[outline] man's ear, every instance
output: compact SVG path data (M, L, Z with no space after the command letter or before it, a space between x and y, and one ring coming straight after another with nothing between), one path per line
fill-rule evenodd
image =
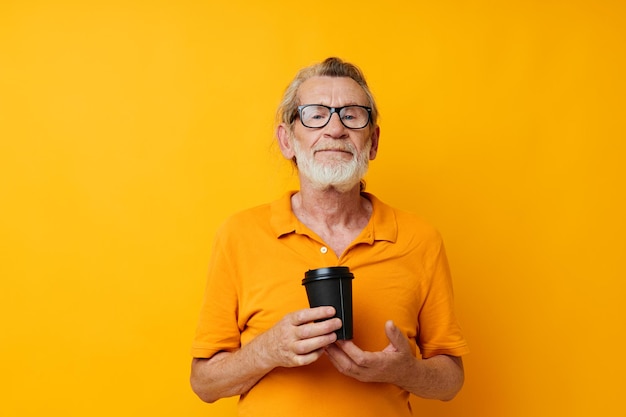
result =
M371 145L369 157L370 160L374 160L376 157L378 150L380 133L380 129L378 125L377 124L374 128L370 137L371 143Z
M283 155L286 159L293 159L296 153L293 151L292 136L291 131L285 123L281 123L276 130L276 136L280 150Z

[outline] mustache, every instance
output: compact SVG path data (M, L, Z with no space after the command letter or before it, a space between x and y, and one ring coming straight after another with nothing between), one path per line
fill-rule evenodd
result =
M312 150L314 153L320 151L341 151L350 153L355 155L356 151L353 145L349 143L344 143L338 142L336 143L324 143L316 145Z

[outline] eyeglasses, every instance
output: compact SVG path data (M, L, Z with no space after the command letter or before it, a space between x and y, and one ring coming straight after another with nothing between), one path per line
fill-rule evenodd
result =
M353 129L361 129L367 126L370 121L372 108L358 105L352 105L341 107L329 107L324 105L313 104L304 105L298 106L298 112L302 125L309 128L321 128L327 125L332 117L333 113L337 113L341 122L346 128Z

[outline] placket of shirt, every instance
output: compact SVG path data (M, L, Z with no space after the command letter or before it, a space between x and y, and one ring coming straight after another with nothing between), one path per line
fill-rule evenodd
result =
M328 264L332 259L332 263L340 263L341 259L347 257L352 249L362 243L369 244L373 243L372 230L368 226L353 242L349 244L342 254L337 255L320 237L309 229L305 227L305 230L300 230L300 234L308 239L313 248L320 260L321 264Z
M335 264L339 258L329 246L316 234L312 231L306 227L304 227L303 230L299 230L297 233L308 240L308 246L315 254L318 258L321 265L328 264L332 263Z

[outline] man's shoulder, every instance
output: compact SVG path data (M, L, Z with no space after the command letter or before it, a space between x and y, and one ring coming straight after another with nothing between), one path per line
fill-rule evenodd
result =
M235 212L226 218L221 227L221 231L230 231L237 230L247 232L251 232L260 227L264 227L268 226L274 217L283 215L289 211L289 199L287 194L278 199L249 207Z
M373 204L375 213L378 210L378 214L385 223L394 221L399 231L403 233L416 233L424 237L428 236L436 239L440 238L438 229L431 222L421 215L413 211L393 205L384 202L370 193L369 197Z
M235 212L228 216L223 223L224 226L231 226L240 224L245 223L255 223L263 220L269 215L271 211L271 207L272 203L264 203L258 205L249 207Z

